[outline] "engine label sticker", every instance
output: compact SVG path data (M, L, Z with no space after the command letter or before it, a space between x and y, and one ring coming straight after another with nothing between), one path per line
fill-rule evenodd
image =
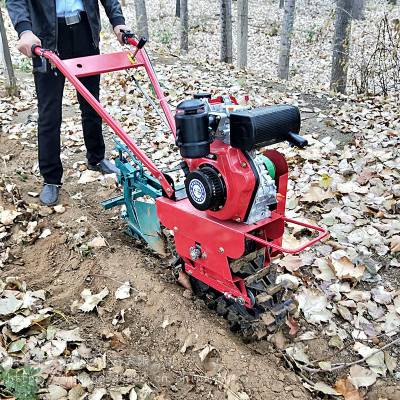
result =
M189 192L192 199L198 204L202 204L205 202L206 198L206 191L204 186L201 182L201 181L197 179L193 179L189 184Z

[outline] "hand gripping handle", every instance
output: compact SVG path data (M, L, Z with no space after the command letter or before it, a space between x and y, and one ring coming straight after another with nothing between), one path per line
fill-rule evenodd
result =
M34 57L39 55L40 54L40 50L42 49L40 45L34 44L33 44L31 48L31 51Z
M41 46L36 44L32 45L31 50L33 57L33 72L44 73L48 72L48 62L45 57L41 54L43 50Z

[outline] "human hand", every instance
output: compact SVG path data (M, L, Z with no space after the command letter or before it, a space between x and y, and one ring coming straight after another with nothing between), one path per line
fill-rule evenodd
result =
M37 45L41 46L41 41L34 33L30 31L27 31L22 33L17 43L17 49L24 55L30 58L34 57L33 56L32 51L32 47L33 45Z
M118 25L114 27L114 32L117 37L118 40L120 44L124 44L123 37L123 32L120 31L130 31L130 27L129 29L126 25Z

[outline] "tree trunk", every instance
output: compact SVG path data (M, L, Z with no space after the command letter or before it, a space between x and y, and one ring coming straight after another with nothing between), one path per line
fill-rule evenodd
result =
M293 29L295 14L295 0L285 0L284 9L284 13L281 32L280 49L279 63L278 70L278 75L280 79L289 79L290 52Z
M354 19L361 20L365 19L365 0L353 0L352 16Z
M220 11L221 33L221 48L220 61L228 63L232 63L233 59L232 46L232 0L220 0Z
M350 47L351 33L351 25L353 0L337 0L335 27L333 50L332 66L330 88L331 90L336 92L345 93L346 89Z
M394 5L398 4L397 3L397 0L388 0L388 3Z
M181 5L180 0L176 0L175 15L178 18L180 18L181 14L180 15Z
M279 8L281 9L285 8L284 7L285 0L279 0Z
M148 22L147 17L146 5L145 0L135 0L135 9L137 25L137 33L141 36L145 36L143 37L149 38Z
M126 5L126 0L121 0L121 6L125 7Z
M188 53L189 47L189 38L188 40L189 32L189 25L188 4L188 0L180 0L180 29L181 27L180 36L180 45L181 53L186 54Z
M238 35L237 39L238 55L238 68L245 68L247 65L248 36L248 0L238 0L237 4L238 20Z
M0 7L0 60L5 68L6 84L6 88L7 92L11 95L17 94L18 91L17 86L16 78L15 76L10 53L5 27L1 6Z

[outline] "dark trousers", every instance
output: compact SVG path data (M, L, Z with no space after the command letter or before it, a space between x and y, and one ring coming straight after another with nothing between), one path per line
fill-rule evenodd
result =
M40 172L44 179L45 183L54 184L61 184L63 169L60 157L60 130L62 119L62 102L65 78L58 70L52 68L46 73L35 73L34 77L38 103L38 155ZM58 51L61 59L65 59L99 54L99 50L93 43L89 24L86 15L82 13L82 19L80 23L68 26L60 18L58 25ZM82 119L82 127L85 145L87 150L87 159L90 164L98 164L105 156L105 146L102 131L102 119L78 92L78 98ZM82 82L98 101L99 93L100 75L81 78Z

